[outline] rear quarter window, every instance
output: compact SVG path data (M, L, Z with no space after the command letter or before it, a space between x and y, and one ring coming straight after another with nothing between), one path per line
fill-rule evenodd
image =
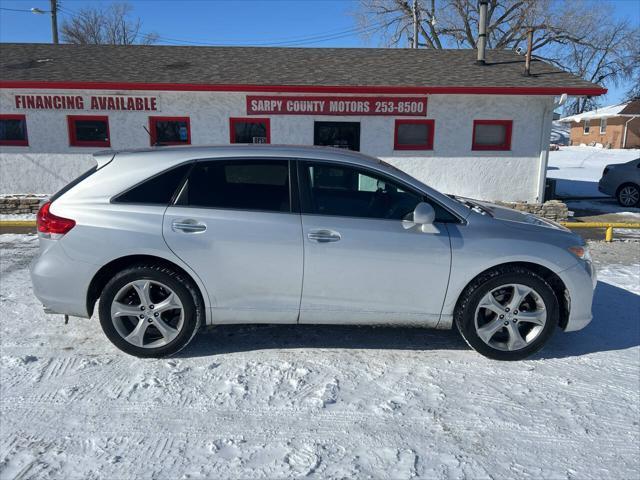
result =
M98 170L97 164L88 170L75 179L73 180L53 195L50 199L51 203L57 199L66 193L74 187L80 183L85 180Z
M182 183L191 167L192 163L188 163L170 169L160 173L144 181L120 194L112 199L112 203L123 203L163 205L169 205L177 190Z

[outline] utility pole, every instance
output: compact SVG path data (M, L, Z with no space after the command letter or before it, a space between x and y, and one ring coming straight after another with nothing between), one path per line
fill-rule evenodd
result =
M413 20L413 33L412 48L417 49L418 47L418 0L413 0L412 12Z
M52 36L53 44L59 44L58 33L57 16L58 0L50 0L51 11Z
M533 44L533 40L534 28L530 26L527 30L527 48L525 60L525 76L530 76L531 74L530 70Z

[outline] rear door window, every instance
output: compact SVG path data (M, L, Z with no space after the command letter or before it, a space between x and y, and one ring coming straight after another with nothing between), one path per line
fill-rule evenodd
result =
M291 201L289 171L289 162L285 160L219 160L198 162L191 171L189 178L176 203L180 205L197 207L280 212L291 212Z

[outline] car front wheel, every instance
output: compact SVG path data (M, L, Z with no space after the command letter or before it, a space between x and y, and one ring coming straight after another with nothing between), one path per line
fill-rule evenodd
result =
M162 357L176 353L187 345L200 327L204 315L200 299L195 287L189 279L167 267L155 265L135 265L118 273L107 283L100 297L99 312L100 322L104 332L113 344L126 353L140 357Z
M636 206L640 204L640 186L633 184L624 184L619 188L616 196L619 204L624 207L632 207Z
M504 267L486 273L476 278L464 291L456 310L455 319L458 329L469 345L484 356L499 360L519 360L527 357L540 350L553 333L559 319L558 301L552 288L544 279L534 272L522 267Z

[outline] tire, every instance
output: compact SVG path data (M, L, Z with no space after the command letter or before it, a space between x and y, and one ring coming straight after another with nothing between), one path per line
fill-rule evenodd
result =
M616 193L616 198L619 204L624 207L634 207L640 205L640 186L632 183L625 183L619 187Z
M474 279L461 295L454 316L457 327L464 339L474 350L491 359L511 361L523 359L539 351L552 335L559 322L559 304L553 289L542 277L530 270L517 266L504 266L484 273ZM522 302L518 303L517 299L522 296ZM532 293L525 294L529 288ZM515 309L513 303L518 305Z
M171 356L186 346L196 334L204 320L204 307L200 296L194 284L190 279L166 266L150 264L138 264L120 271L107 283L100 296L99 315L101 326L105 334L114 345L125 353L142 358ZM144 297L147 301L140 301Z

